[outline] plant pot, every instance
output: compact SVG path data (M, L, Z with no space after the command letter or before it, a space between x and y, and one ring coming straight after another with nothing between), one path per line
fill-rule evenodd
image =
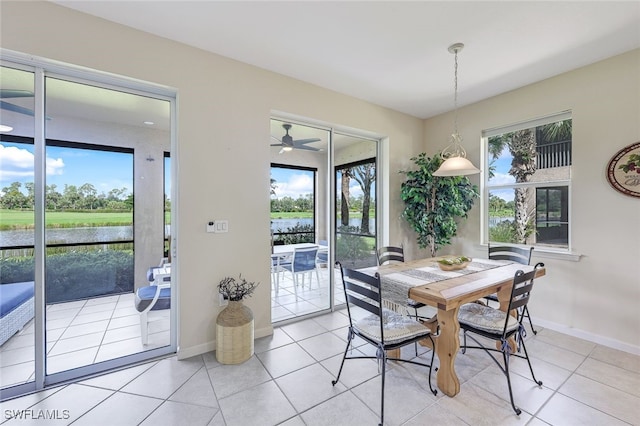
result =
M216 357L218 361L223 364L239 364L249 359L254 354L254 320L252 310L244 305L242 301L229 301L227 306L218 315L216 322Z

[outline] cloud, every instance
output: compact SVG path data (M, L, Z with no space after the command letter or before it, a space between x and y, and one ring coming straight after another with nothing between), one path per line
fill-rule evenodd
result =
M313 193L314 184L313 180L309 174L295 174L295 173L288 176L288 181L277 181L275 190L276 198L280 199L288 196L296 200L299 196Z
M504 173L494 172L494 176L490 179L489 183L493 186L502 185L512 184L516 182L515 177L507 173Z
M32 181L34 174L34 154L26 149L10 146L5 146L0 144L0 177L0 181L10 183L16 181ZM60 158L56 159L48 157L46 159L46 171L47 175L59 175L63 173L64 166L64 161Z

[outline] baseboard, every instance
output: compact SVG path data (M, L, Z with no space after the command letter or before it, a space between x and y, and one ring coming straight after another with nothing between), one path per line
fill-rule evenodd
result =
M533 326L538 326L579 338L608 347L636 355L640 355L640 346L636 346L605 336L599 335L582 330L574 328L561 324L534 317L532 317Z
M179 347L177 351L177 359L182 360L209 352L212 352L216 350L216 341L214 340L198 345L192 346L185 348ZM268 336L273 334L273 328L270 324L269 326L260 328L254 330L254 337L255 339Z

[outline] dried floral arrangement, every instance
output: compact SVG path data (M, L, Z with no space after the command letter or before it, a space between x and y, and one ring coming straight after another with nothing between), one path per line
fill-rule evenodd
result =
M226 299L232 301L240 301L247 297L250 297L259 283L251 282L248 281L244 278L240 274L238 278L226 277L219 282L218 287L219 293L223 294Z

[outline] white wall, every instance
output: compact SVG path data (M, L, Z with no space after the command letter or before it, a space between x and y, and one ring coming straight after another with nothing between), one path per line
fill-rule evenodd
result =
M177 275L179 286L179 356L184 357L215 349L215 319L218 312L216 285L223 276L239 274L262 283L248 304L254 311L257 336L270 333L269 262L269 143L269 119L272 111L282 111L336 125L365 130L388 138L389 230L396 244L404 242L410 259L427 254L415 247L415 238L400 218L403 206L398 193L403 176L397 171L413 167L409 159L424 150L432 154L446 145L453 117L449 114L424 121L301 82L51 4L39 2L2 2L1 47L178 88L178 148L172 159L177 170L179 198L174 201L174 214L178 214ZM460 112L460 125L465 146L476 165L479 160L479 137L482 130L571 108L574 126L572 207L573 247L583 257L577 262L544 258L549 275L540 281L530 309L538 323L572 330L624 349L637 351L640 346L638 303L640 299L640 279L636 269L640 255L640 202L611 190L604 178L605 165L617 150L640 139L640 51L636 51L463 108ZM478 256L486 253L479 244L479 209L475 207L451 250ZM205 234L205 223L211 219L229 219L229 234Z
M579 262L543 257L534 253L533 262L542 261L547 265L547 276L538 282L530 307L535 323L578 335L629 351L640 353L640 316L638 309L640 298L640 275L637 270L640 259L640 199L626 196L612 189L606 180L606 167L612 156L620 149L640 140L640 49L468 106L459 111L459 123L466 148L474 164L480 164L480 138L482 130L510 124L566 110L572 110L573 124L571 210L572 250L581 256ZM486 247L480 247L480 212L478 203L462 227L457 243L442 252L461 252L474 256L485 255ZM453 118L450 113L425 121L425 136L431 152L442 147L450 130ZM480 177L474 176L471 181L479 185Z
M178 199L173 201L173 212L178 217L176 266L179 286L179 356L184 357L215 349L215 320L219 311L216 285L223 276L239 274L262 283L248 303L254 312L257 337L271 332L270 312L269 181L269 121L272 111L283 111L341 126L365 130L390 138L392 187L399 187L400 177L393 171L409 166L408 158L423 150L423 129L421 120L295 80L86 15L46 2L3 2L0 26L0 43L3 48L178 88L178 146L172 157L172 164L178 171ZM205 223L212 219L229 219L229 234L206 234ZM400 207L394 203L392 215L399 216ZM399 232L399 222L392 226L392 232Z

